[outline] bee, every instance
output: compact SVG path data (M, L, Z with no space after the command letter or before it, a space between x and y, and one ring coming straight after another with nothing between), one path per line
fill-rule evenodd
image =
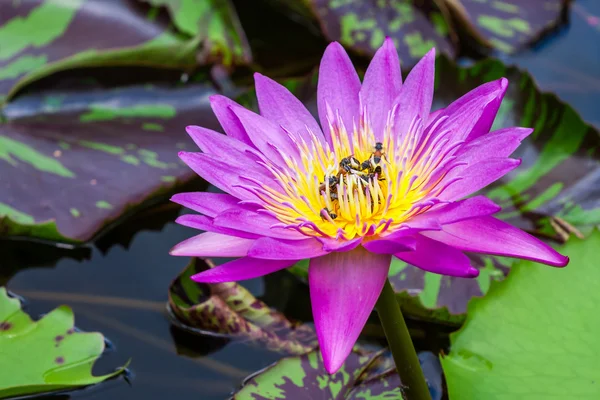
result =
M319 191L321 192L325 191L328 186L332 192L333 191L336 190L336 186L339 182L339 180L337 176L329 176L329 178L326 177L328 176L324 176L323 182L321 183L319 187Z
M373 164L375 163L373 159L373 157L371 157L371 158L362 162L360 166L360 171L369 170L370 173L373 168Z
M340 168L338 172L338 178L340 174L345 174L350 172L354 169L358 169L361 167L361 163L352 155L342 159L339 164Z
M376 142L376 143L374 147L375 151L372 154L372 159L375 164L379 164L381 160L381 158L385 156L385 154L383 151L383 144L380 142Z
M373 156L381 158L383 155L384 154L382 150L383 150L383 144L380 142L376 142L375 146L374 147L375 151L373 152Z
M369 183L370 180L377 180L381 181L385 180L385 178L381 176L381 167L377 166L373 171L366 174L360 175L360 177L365 183Z
M325 217L323 215L324 211L332 220L335 220L337 218L337 214L336 214L332 212L327 208L326 207L322 209L320 213L321 215L321 217L324 221Z

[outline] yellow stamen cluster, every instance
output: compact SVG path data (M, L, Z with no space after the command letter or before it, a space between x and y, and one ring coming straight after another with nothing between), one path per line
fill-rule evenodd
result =
M287 169L271 164L267 165L280 184L280 188L263 186L262 198L265 202L264 208L279 219L285 226L299 230L307 235L329 237L348 240L356 237L377 235L394 228L428 208L419 204L439 193L439 184L445 174L435 174L443 160L443 154L433 154L428 136L420 140L415 133L420 120L414 120L410 131L400 136L397 144L394 138L389 117L386 126L380 160L377 164L374 158L376 139L363 112L358 126L354 126L352 135L348 135L339 117L329 127L332 139L332 145L323 146L313 133L310 143L295 139L301 157L297 160L283 154ZM343 172L339 162L352 156L361 163L369 159L371 167L365 171L355 167ZM372 173L375 166L382 167L378 174ZM331 186L327 182L335 182Z

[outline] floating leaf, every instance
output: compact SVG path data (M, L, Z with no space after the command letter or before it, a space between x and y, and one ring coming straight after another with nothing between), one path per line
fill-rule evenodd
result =
M202 58L221 62L227 65L232 64L248 64L251 60L251 51L235 10L230 0L140 0L156 6L165 6L169 11L177 28L184 33L193 37L197 37L203 42Z
M251 340L263 344L269 349L290 354L302 354L308 352L316 346L316 337L311 327L290 322L284 315L270 308L264 303L256 298L242 286L236 283L203 284L192 281L189 277L214 266L211 262L198 259L193 259L183 272L174 280L170 287L169 294L169 305L179 322L204 334Z
M124 368L103 376L95 376L91 374L93 365L104 349L104 339L100 333L84 333L74 330L74 317L70 307L62 306L54 310L35 323L28 315L22 311L19 300L8 297L5 287L0 287L0 371L0 398L28 395L38 393L69 389L95 384L120 374Z
M559 24L569 2L562 0L530 0L526 1L516 0L443 0L457 18L459 23L474 29L476 33L475 37L483 40L485 44L492 46L503 52L510 53L523 48L539 39L542 35Z
M136 65L179 68L192 68L196 63L195 57L198 41L184 39L168 30L168 22L152 13L148 14L142 8L127 0L102 1L98 0L76 0L66 1L33 0L29 1L0 1L0 88L0 102L13 86L11 94L27 83L60 70L85 66Z
M217 128L218 126L208 103L208 96L216 92L211 85L195 84L190 86L172 87L147 85L109 90L71 91L20 97L5 107L6 122L0 124L0 175L3 189L0 193L0 236L22 236L65 241L80 242L89 240L107 224L150 197L168 191L175 185L194 178L194 173L178 160L178 150L196 148L183 130L186 125L195 124Z
M247 400L267 399L271 400L296 399L332 400L351 399L402 399L399 376L392 371L373 375L368 369L378 369L378 364L383 356L379 353L366 353L355 350L351 353L339 371L331 375L324 369L320 352L316 350L305 355L285 358L264 370L248 378L241 389L232 397L237 400Z
M430 48L435 47L439 53L454 55L454 50L448 39L449 29L440 10L436 6L434 1L422 1L417 4L411 0L385 1L375 0L304 0L304 2L293 2L289 0L277 0L278 3L297 13L300 4L306 3L305 11L300 13L305 16L312 15L317 21L327 39L333 41L338 41L346 47L360 54L372 56L382 43L386 36L391 37L394 41L404 68L414 65Z
M567 399L600 399L600 371L597 367L600 350L600 321L596 313L596 306L600 301L600 273L597 254L600 243L600 232L596 231L586 240L573 238L560 250L571 258L570 264L564 269L549 268L529 261L522 261L515 265L505 282L494 284L485 298L473 300L470 304L467 321L461 330L451 336L451 352L442 362L448 385L450 399Z

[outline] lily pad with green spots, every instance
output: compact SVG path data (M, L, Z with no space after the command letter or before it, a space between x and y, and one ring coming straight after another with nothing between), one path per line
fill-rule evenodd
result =
M458 23L471 29L474 37L489 46L508 53L520 50L536 41L544 34L561 23L568 7L568 2L563 0L459 0L444 0L445 4L451 11Z
M90 240L110 222L117 219L145 201L193 178L195 174L179 160L177 155L180 150L196 148L184 131L185 125L196 124L218 129L218 125L209 105L208 96L216 92L211 84L194 84L178 86L131 86L126 88L61 91L22 96L4 107L5 120L0 125L0 236L9 237L17 236L67 242L84 242Z
M392 37L404 68L412 67L431 47L436 47L437 51L451 56L455 55L455 47L451 44L449 26L434 1L393 0L305 0L299 3L287 0L272 0L292 11L293 13L302 15L310 22L315 19L326 39L333 41L338 41L346 47L357 53L372 56L381 45L386 36ZM298 12L300 6L304 4L304 11Z
M0 287L0 371L0 398L14 397L49 392L69 390L99 383L123 372L121 368L110 374L99 376L92 375L92 366L104 350L104 337L99 333L85 333L74 330L74 317L70 307L62 306L50 312L38 321L34 322L21 308L19 300L9 297L4 287Z
M202 47L200 51L203 59L220 62L226 65L235 64L248 64L251 60L251 51L244 32L237 16L231 0L139 0L157 6L163 6L167 8L178 30L187 35L200 38Z
M248 378L244 383L242 388L232 397L236 400L273 400L296 399L326 400L359 399L369 400L382 399L403 399L399 376L393 371L374 373L379 370L379 365L384 357L381 353L366 353L355 349L349 356L339 371L331 375L326 372L322 363L320 352L317 350L301 356L284 358L266 369Z
M177 68L191 68L198 63L195 58L199 40L183 37L169 28L169 20L155 11L129 0L79 0L61 1L47 0L13 1L0 1L0 89L0 103L4 96L11 96L25 84L57 71L76 67L136 65Z
M272 309L254 296L238 283L203 284L192 281L190 277L213 266L209 260L193 259L189 265L172 283L169 290L169 307L179 323L200 334L252 341L262 345L271 350L291 354L303 354L315 348L317 344L315 332L309 326L289 321L283 314Z
M489 399L533 400L538 399L573 399L590 400L600 398L600 370L597 366L600 353L600 320L597 316L596 306L600 301L600 272L597 255L600 244L600 232L595 231L585 240L573 238L559 250L571 258L569 265L563 269L550 268L527 261L517 263L506 280L492 286L485 298L473 300L469 305L467 319L462 329L451 336L451 351L442 361L450 399L470 400Z

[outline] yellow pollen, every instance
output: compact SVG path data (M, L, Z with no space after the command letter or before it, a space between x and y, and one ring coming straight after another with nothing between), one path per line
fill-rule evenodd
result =
M352 135L348 135L339 116L329 127L333 144L324 146L311 131L312 140L308 143L300 139L294 139L301 155L299 160L285 158L286 166L278 166L268 161L267 166L281 186L271 188L264 185L258 194L265 203L264 208L277 217L284 225L298 230L309 236L321 236L349 240L359 236L375 236L394 228L430 207L426 203L422 208L419 204L436 194L444 175L435 173L445 156L428 145L428 137L420 139L414 134L420 121L416 121L406 134L400 135L396 143L392 132L393 126L389 121L384 131L384 141L378 144L366 118L367 112L363 110L358 126L354 126Z

